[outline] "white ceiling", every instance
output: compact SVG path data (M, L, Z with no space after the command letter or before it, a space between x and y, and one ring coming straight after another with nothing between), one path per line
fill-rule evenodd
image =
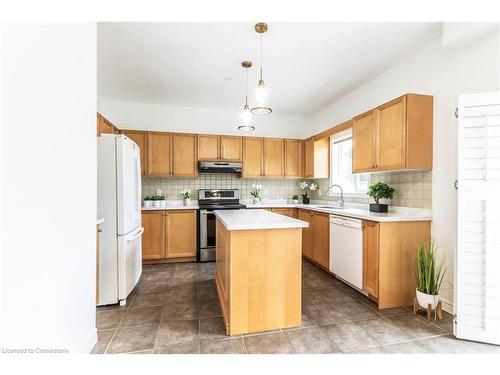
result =
M249 72L249 94L251 105L258 78L259 48L259 36L255 33L253 24L241 23L101 23L98 27L98 96L111 100L225 109L238 109L243 106L244 94L244 73L240 63L246 59L253 60L254 66ZM264 78L270 90L270 104L276 113L296 115L310 115L368 81L383 71L436 39L441 34L441 23L270 23L268 32L264 36Z

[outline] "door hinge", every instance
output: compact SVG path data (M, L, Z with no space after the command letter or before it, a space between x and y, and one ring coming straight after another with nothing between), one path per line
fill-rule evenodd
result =
M458 107L457 107L454 112L455 118L458 118L459 112L459 111Z
M455 190L458 190L458 180L455 180L454 185Z

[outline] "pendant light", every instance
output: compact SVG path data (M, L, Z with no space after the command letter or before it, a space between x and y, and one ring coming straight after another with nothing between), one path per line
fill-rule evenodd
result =
M243 61L241 64L245 71L245 104L240 115L241 124L243 125L238 126L238 130L248 132L255 130L255 126L251 124L252 114L249 106L248 105L248 79L247 74L248 68L252 67L252 61Z
M268 29L268 25L265 23L257 23L255 26L255 30L260 36L260 78L257 86L256 93L256 100L257 106L251 109L251 112L256 115L266 115L271 113L272 109L266 105L267 97L267 91L265 83L263 79L263 67L262 69L263 61L263 35Z

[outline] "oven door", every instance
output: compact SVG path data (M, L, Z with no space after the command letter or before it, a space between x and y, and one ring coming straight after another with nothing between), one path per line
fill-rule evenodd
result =
M213 211L201 210L200 213L200 251L199 260L203 262L204 261L215 261L216 231L216 217Z

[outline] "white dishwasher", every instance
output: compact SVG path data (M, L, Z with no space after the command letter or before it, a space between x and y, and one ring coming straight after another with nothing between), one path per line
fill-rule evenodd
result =
M363 286L363 224L361 220L343 217L342 216L330 215L330 262L329 267L330 271L340 278L357 288L361 290Z

